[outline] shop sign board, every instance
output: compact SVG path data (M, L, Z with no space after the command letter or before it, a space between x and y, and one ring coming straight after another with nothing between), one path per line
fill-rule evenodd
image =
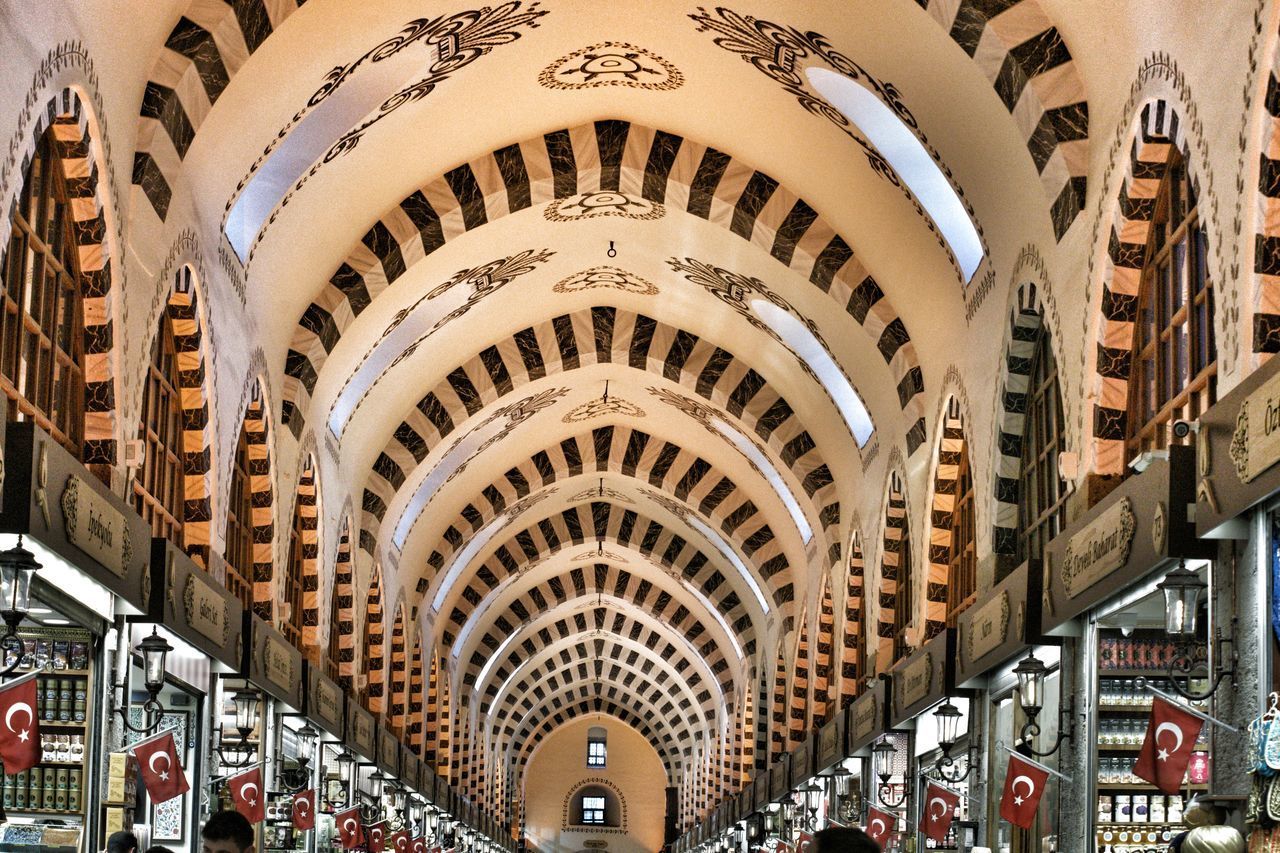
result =
M382 723L379 727L379 743L377 759L378 765L384 772L396 777L399 772L400 742L395 734Z
M349 748L367 761L372 760L375 756L376 747L375 736L376 727L374 716L356 701L348 701L347 706L347 717L346 738Z
M1062 532L1048 545L1041 621L1044 634L1068 632L1067 622L1116 596L1169 561L1184 558L1212 559L1216 552L1216 544L1195 538L1195 525L1188 517L1188 507L1194 499L1195 449L1185 446L1172 446L1167 459L1152 459L1142 472L1133 475Z
M816 768L819 773L825 772L845 756L847 715L843 713L835 713L818 732L816 744Z
M753 803L755 811L762 811L769 804L770 800L769 792L770 788L770 775L767 770L762 772L757 772L753 782Z
M953 685L955 649L955 630L948 628L925 644L897 667L892 673L892 694L890 724L895 727L912 718L919 712L943 698Z
M238 599L228 591L177 546L167 539L151 539L149 570L152 580L146 619L161 624L200 651L237 674L241 674L244 654L243 633L244 623L243 608Z
M815 756L815 736L811 731L791 753L790 783L792 788L797 787L805 782L815 774L813 761Z
M1200 417L1196 443L1195 497L1197 506L1195 518L1196 531L1202 536L1222 536L1219 528L1259 502L1280 491L1280 403L1280 359L1271 359L1248 376Z
M345 694L340 685L334 681L325 673L323 668L308 661L304 661L305 680L306 684L304 713L315 724L335 737L341 738L344 734L345 712Z
M246 620L249 624L249 630L251 654L246 669L249 680L257 687L299 713L303 708L303 678L302 655L287 639L260 617L250 612L245 612Z
M878 679L847 707L848 755L853 755L871 745L887 729L886 682Z
M417 757L409 747L401 743L399 763L401 781L408 786L417 789L418 779Z
M122 599L134 614L146 613L151 597L151 530L133 508L113 493L49 435L30 421L7 424L2 474L3 506L0 510L0 532L25 534L56 554Z
M789 769L791 755L785 752L771 767L769 773L769 798L775 802L779 801L790 791L790 774Z
M1025 562L989 591L978 596L984 603L969 608L960 615L957 628L958 659L956 670L956 682L962 688L979 686L970 682L989 672L1038 640L1043 570L1038 559Z

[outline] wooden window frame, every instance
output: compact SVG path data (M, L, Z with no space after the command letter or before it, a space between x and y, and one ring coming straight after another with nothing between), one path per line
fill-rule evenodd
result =
M302 650L303 608L305 573L305 567L303 533L303 520L299 503L296 498L289 538L288 558L285 581L285 599L290 605L288 618L281 621L282 632L297 649Z
M906 636L911 617L913 591L911 549L911 541L908 522L904 513L901 539L899 540L898 563L896 570L896 588L894 602L893 641L893 657L895 662L904 659L910 652L910 647ZM903 500L905 505L905 494Z
M977 578L975 492L968 442L962 442L955 484L953 509L951 514L947 593L946 627L956 627L960 613L973 604L976 599Z
M249 468L248 437L247 428L242 424L233 458L230 486L228 493L227 517L224 555L226 564L226 587L236 595L247 610L253 607L252 569L253 565L253 532L252 478Z
M1042 558L1047 544L1065 527L1067 490L1058 470L1058 460L1065 447L1061 398L1056 360L1053 356L1049 331L1042 326L1035 345L1028 382L1019 474L1018 562Z
M144 384L139 435L144 448L143 463L133 480L134 503L139 513L150 524L153 536L167 539L182 548L185 512L184 426L176 347L171 321L166 311L162 316L153 345Z

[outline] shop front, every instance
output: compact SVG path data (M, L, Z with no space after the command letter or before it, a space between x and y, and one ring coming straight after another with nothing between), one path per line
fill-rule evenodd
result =
M821 813L823 802L823 789L816 778L816 733L810 732L791 752L789 758L789 781L790 791L783 804L786 822L789 832L790 843L797 844L802 833L812 834L820 827Z
M120 659L122 673L112 673L113 650L127 647L129 631L125 619L145 613L150 597L150 532L146 523L49 435L30 422L7 424L4 448L3 501L0 522L0 593L10 614L0 637L4 675L11 679L36 670L38 703L33 713L41 734L42 760L35 767L3 777L3 806L9 820L0 828L0 845L12 849L30 846L52 851L98 849L109 830L133 823L135 799L131 784L110 785L116 777L96 771L107 764L124 778L137 766L127 754L113 752L122 746L112 693L128 668L127 654ZM0 421L6 405L0 400Z
M833 819L847 826L861 826L865 820L867 803L876 803L870 764L873 746L888 732L888 679L875 679L845 708L846 744L842 760L833 772L833 784L835 791Z
M834 815L842 788L847 795L850 773L842 764L846 754L847 713L846 709L834 714L817 732L815 742L815 757L816 783L820 788L819 796L820 800L818 828L823 828L830 823Z
M784 753L770 766L767 776L766 821L767 843L771 845L778 841L790 844L790 814L786 806L790 799L790 753Z
M1167 458L1148 458L1146 466L1063 531L1049 546L1042 619L1044 634L1069 638L1063 646L1060 715L1034 713L1052 705L1053 682L1043 672L1053 668L1046 660L1035 673L1024 661L1014 673L1021 685L1022 711L1033 711L1021 731L1041 729L1034 739L1038 760L1074 778L1069 786L1054 779L1041 802L1042 836L1049 841L1049 827L1072 830L1063 813L1056 817L1047 811L1062 783L1065 800L1078 808L1082 796L1088 812L1078 820L1100 850L1128 851L1166 845L1183 828L1183 815L1190 798L1208 791L1210 756L1207 740L1197 743L1178 794L1167 794L1134 774L1134 761L1145 739L1154 696L1160 692L1196 709L1208 707L1197 697L1205 686L1202 678L1187 677L1180 663L1206 653L1204 639L1219 627L1203 601L1183 610L1175 586L1200 585L1212 594L1217 582L1213 543L1197 539L1187 509L1194 504L1195 452L1191 447L1170 447ZM1171 616L1192 627L1190 635L1171 634ZM1073 740L1075 762L1061 762L1062 744Z
M340 765L346 770L347 782L343 797L346 807L360 807L362 819L376 816L373 807L374 793L380 801L381 791L374 788L381 783L382 775L374 765L378 749L377 727L374 715L351 698L347 700L346 739L346 754L352 761Z
M311 833L308 850L330 850L336 836L335 815L345 804L342 768L348 758L343 746L346 716L346 696L340 685L327 674L324 667L310 661L304 661L304 716L315 736L310 758L315 771L310 774L309 784L315 788L315 828Z

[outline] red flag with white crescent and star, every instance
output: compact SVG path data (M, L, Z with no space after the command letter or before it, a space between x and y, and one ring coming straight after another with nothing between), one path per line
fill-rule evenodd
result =
M1044 770L1014 755L1010 755L1004 788L1000 803L1000 817L1024 829L1031 827L1048 779L1049 774Z
M403 830L394 834L390 837L391 849L396 853L410 853L410 836L408 831Z
M309 789L295 793L292 798L291 816L294 828L299 831L306 831L314 829L315 821L314 807L315 803L315 789Z
M784 841L779 839L775 843L774 853L790 853L790 846Z
M870 838L880 845L882 849L887 848L892 833L896 827L897 817L874 807L868 807L867 814L867 823L864 830Z
M1175 795L1179 792L1189 762L1203 725L1202 720L1174 704L1159 697L1154 697L1145 740L1132 769L1135 775L1153 784L1166 794Z
M0 759L3 763L5 775L13 775L28 769L39 763L42 757L40 730L36 712L38 701L36 673L32 673L0 687L0 720L4 721L0 729Z
M932 783L927 786L925 798L925 813L922 820L922 827L927 837L939 844L944 841L954 819L960 800L957 794Z
M338 831L342 848L346 850L356 849L364 844L364 834L361 826L358 809L354 807L334 815L335 825Z
M252 824L264 821L266 816L265 797L262 787L261 771L258 766L230 778L228 783L234 808Z
M412 839L410 847L411 853L427 853L427 841L424 836L420 836Z
M172 730L168 730L162 734L134 744L130 747L138 761L140 776L152 803L159 804L186 793L190 787L178 756Z
M368 849L368 853L384 853L385 848L386 830L385 826L383 822L378 822L367 827L366 832L366 838Z
M809 832L801 832L798 836L796 847L796 853L808 853L813 837Z

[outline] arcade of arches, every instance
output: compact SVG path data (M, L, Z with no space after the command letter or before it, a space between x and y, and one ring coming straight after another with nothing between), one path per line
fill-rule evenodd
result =
M1280 646L1269 631L1280 451L1273 435L1280 338L1280 0L817 0L706 5L670 0L491 0L489 6L407 0L0 0L0 200L10 237L0 248L0 401L6 413L0 566L8 675L43 664L43 762L5 778L0 842L101 849L112 828L191 850L211 810L241 806L244 773L269 794L258 849L328 850L357 843L342 826L352 809L370 850L393 838L439 850L751 850L834 822L868 826L874 807L895 816L883 844L925 843L929 777L965 795L933 847L1135 851L1167 846L1200 796L1225 807L1208 816L1270 845L1273 820L1246 811L1254 747L1230 728L1205 722L1184 777L1157 785L1137 771L1155 688L1237 729L1273 725ZM97 767L170 729L191 790L168 802L142 777L139 799L117 802ZM1016 821L1000 787L1012 760L1007 745L1049 769L1044 796ZM12 579L19 533L39 564L29 596ZM154 633L170 647L157 672L143 639Z

